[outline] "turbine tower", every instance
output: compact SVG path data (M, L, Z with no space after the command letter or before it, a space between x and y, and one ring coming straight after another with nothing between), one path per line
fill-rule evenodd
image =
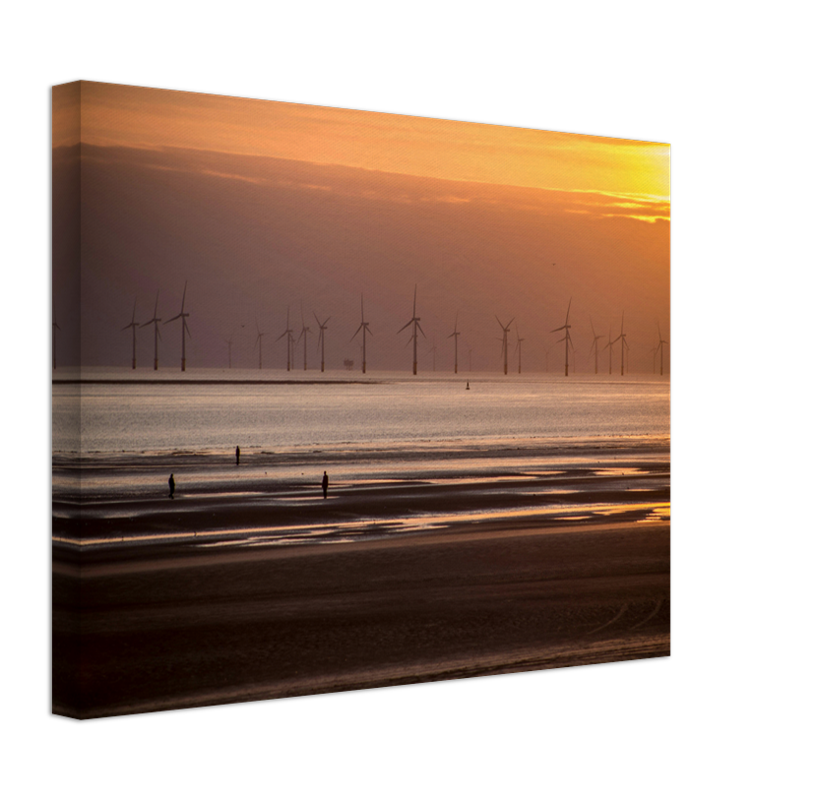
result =
M454 360L454 373L457 374L458 370L457 348L458 342L458 337L460 333L457 329L457 322L458 314L457 312L455 321L454 330L447 338L454 338L454 346L455 344L454 353L455 353Z
M613 374L612 373L612 364L613 348L613 344L617 341L611 339L611 327L610 325L608 339L607 343L602 350L609 349L609 375Z
M190 334L186 319L189 315L189 312L185 313L184 309L187 284L185 280L185 285L182 297L182 304L180 313L174 317L168 320L164 323L165 325L178 319L182 319L181 334L182 344L181 371L186 371L185 342L185 338L186 334Z
M505 326L496 315L496 319L503 330L502 345L503 369L505 376L508 371L508 350L507 339L509 330L514 318L511 319L509 323Z
M325 372L325 357L324 353L325 345L325 331L327 328L327 323L330 317L326 318L325 322L321 323L315 313L314 316L319 328L319 330L317 346L321 348L321 372Z
M599 351L597 343L600 339L605 338L604 335L597 335L593 327L593 323L590 316L590 323L592 331L593 336L593 340L592 345L589 351L589 355L591 355L592 348L594 350L595 358L595 374L598 374L598 365Z
M304 371L307 371L307 337L310 332L310 328L305 325L302 304L301 305L301 322L302 326L300 335L298 336L297 343L302 338L304 342Z
M132 369L136 370L136 329L138 325L135 321L135 315L136 301L134 300L133 314L131 322L120 330L124 331L132 327Z
M571 297L567 309L567 313L564 325L549 332L565 331L564 337L556 341L561 342L565 342L565 376L568 377L569 371L569 361L568 356L570 347L574 349L571 341L569 319L571 301Z
M262 369L262 337L266 335L266 333L260 331L258 323L256 318L256 322L257 336L253 348L258 346L259 354L259 370Z
M366 334L374 335L369 331L369 323L364 320L364 299L361 293L361 324L355 332L350 341L352 341L361 330L362 332L362 373L366 374Z
M290 328L289 317L289 308L287 305L287 326L283 333L275 340L278 341L285 336L287 340L287 371L291 371L292 349L293 332Z
M52 321L52 359L53 369L56 370L56 331L61 330L59 326L56 321Z
M611 344L620 341L621 343L621 376L624 376L625 354L629 347L626 340L626 335L624 332L624 312L623 312L621 324L621 333Z
M156 316L157 312L157 305L159 293L157 292L156 300L154 308L154 315L152 319L140 326L143 327L152 324L154 325L154 370L158 370L158 340L161 338L158 324L162 320Z
M667 340L662 339L659 323L658 324L659 342L658 347L660 358L660 375L663 375L663 365L664 345L669 343Z
M522 371L521 366L521 344L525 339L520 337L518 329L516 325L516 339L517 339L515 351L518 353L518 372L520 375Z
M413 333L411 338L413 342L413 374L417 375L417 344L418 340L417 331L422 333L422 334L426 339L426 336L420 324L420 319L416 315L417 284L414 289L413 317L396 333L399 333L407 328L412 324L413 326Z

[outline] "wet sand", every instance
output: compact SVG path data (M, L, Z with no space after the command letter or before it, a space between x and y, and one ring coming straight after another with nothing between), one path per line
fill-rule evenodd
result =
M173 501L152 490L118 498L103 488L86 494L81 509L68 491L55 491L53 561L53 707L56 713L85 718L667 655L670 651L670 578L669 465L666 455L646 459L640 451L623 460L517 466L455 469L455 480L441 468L399 480L386 476L333 483L326 501L315 482L290 477L273 482L251 467L240 475L240 491L220 479L188 481ZM158 478L167 464L152 465Z
M665 655L670 653L669 527L666 523L613 524L500 531L487 526L343 544L184 552L184 548L152 548L129 559L83 555L81 591L77 564L55 544L54 577L54 711L81 718L279 697Z

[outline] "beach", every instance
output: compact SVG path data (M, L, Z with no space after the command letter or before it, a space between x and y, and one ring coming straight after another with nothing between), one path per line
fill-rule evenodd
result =
M53 573L53 706L56 713L85 718L670 655L670 476L668 444L645 439L638 441L554 445L537 443L468 447L446 445L406 452L335 449L274 455L249 451L236 466L232 454L107 455L96 459L55 458ZM139 471L134 490L123 497L110 488L131 471ZM323 468L336 477L324 501L319 483ZM165 482L171 468L178 477L176 495L170 500ZM72 490L82 482L82 506ZM110 484L95 472L116 476Z

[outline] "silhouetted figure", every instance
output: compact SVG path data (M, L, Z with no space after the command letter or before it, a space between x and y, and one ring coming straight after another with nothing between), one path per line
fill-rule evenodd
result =
M466 385L466 390L469 390L470 389L469 380Z
M172 499L174 496L175 487L175 483L173 474L171 474L168 481L169 487L169 497Z
M327 493L328 489L329 481L327 474L324 470L322 481L322 487L324 499L328 498L327 497Z
M240 447L238 446L237 445L235 453L236 457L236 466L239 465L240 457Z

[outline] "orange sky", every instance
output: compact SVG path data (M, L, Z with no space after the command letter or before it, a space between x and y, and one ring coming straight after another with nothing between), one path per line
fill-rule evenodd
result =
M405 347L392 327L418 288L428 335L446 338L455 318L469 328L469 344L487 366L494 349L494 315L514 317L526 336L530 369L543 370L551 333L571 307L574 337L586 358L588 333L620 328L623 311L638 369L648 372L658 323L670 330L670 214L668 145L386 114L83 82L53 89L55 315L60 321L75 313L75 259L82 233L82 364L116 364L124 352L119 338L110 336L132 317L134 299L140 316L157 303L177 305L186 284L196 327L188 356L195 365L219 364L224 337L234 329L279 328L289 312L330 316L341 338L331 358L356 358L351 336L358 323L360 292L379 335L373 365L398 369ZM59 148L82 141L82 153ZM251 362L250 341L243 356Z
M402 174L522 187L606 193L615 204L613 213L649 219L669 217L669 145L663 144L360 111L87 82L82 82L82 141L89 144L145 147L179 147L282 158L314 163L342 165ZM55 89L55 130L71 128L58 123L64 106L59 102L62 87ZM652 211L642 207L652 202L658 204ZM53 145L70 143L67 137Z

